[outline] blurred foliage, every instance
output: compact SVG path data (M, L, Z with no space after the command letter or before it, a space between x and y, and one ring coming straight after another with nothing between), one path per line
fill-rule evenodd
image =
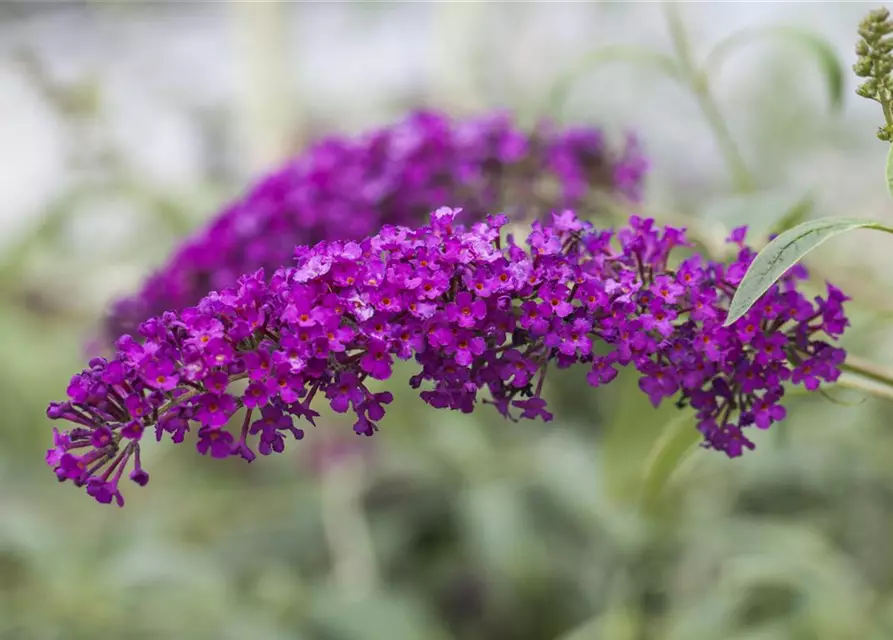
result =
M735 461L690 447L691 423L671 406L653 410L628 374L607 390L590 390L579 371L560 371L547 383L557 419L551 423L505 423L491 410L463 416L431 410L406 388L376 439L358 441L337 415L325 414L318 428L288 454L252 464L202 459L189 446L151 448L145 457L153 480L147 489L129 491L127 507L120 511L95 504L71 486L58 486L41 459L51 430L43 415L47 401L61 397L69 376L79 368L108 291L128 279L103 280L108 271L149 268L232 187L210 179L187 194L158 194L123 167L109 148L0 260L0 407L0 640L156 639L469 640L827 640L893 638L893 410L875 399L844 407L816 394L790 396L788 421L758 438L758 451ZM805 216L806 195L777 185L746 200L726 195L699 208L691 220L719 233L736 224L751 222L762 233ZM889 287L856 298L847 346L855 352L882 359L889 316L878 317ZM137 211L136 221L108 243L85 243L76 228L102 203L109 214L90 225L110 225L117 213ZM761 135L782 147L782 134L802 135L777 123L778 102L754 101L752 118L763 117ZM80 123L103 104L100 87L74 111ZM818 266L838 277L832 254L824 252ZM859 274L838 274L867 286Z

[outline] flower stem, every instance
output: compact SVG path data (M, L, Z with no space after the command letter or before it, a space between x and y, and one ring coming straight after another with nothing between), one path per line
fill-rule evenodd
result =
M179 396L173 397L166 403L157 408L157 414L159 418L163 416L175 406L177 406L196 396L207 392L205 388L201 387L189 390ZM242 373L229 376L230 383L247 378L247 373Z
M725 162L733 176L738 191L745 193L755 190L755 180L746 163L731 133L727 123L710 89L708 77L696 68L676 1L667 1L664 5L670 33L684 81L691 90L716 139Z
M879 365L859 357L848 354L844 363L839 366L843 370L855 374L873 381L893 388L893 371L889 371Z
M893 388L888 384L879 384L863 379L856 375L843 374L834 384L836 386L862 392L876 397L882 399L893 402Z

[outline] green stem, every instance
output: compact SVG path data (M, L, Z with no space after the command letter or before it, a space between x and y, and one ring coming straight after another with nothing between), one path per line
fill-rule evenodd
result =
M203 389L191 389L180 395L174 398L172 398L166 403L159 407L157 411L159 418L164 415L175 406L181 404L195 396L200 394L207 393L206 389L202 388ZM229 376L229 383L247 378L248 374L246 372Z
M893 126L893 108L891 108L891 103L893 103L893 96L891 96L889 92L883 92L880 96L880 101L887 126Z
M733 176L738 191L745 193L755 190L755 179L748 168L717 103L710 89L709 82L705 74L696 69L690 47L676 2L667 1L664 5L670 33L683 75L708 123L714 134L725 162Z
M858 391L889 401L893 402L893 389L887 384L876 384L863 379L855 375L851 375L843 374L834 384L834 386Z
M878 365L857 356L853 356L848 354L845 362L839 366L841 369L848 372L853 373L873 381L893 388L893 371L889 371Z

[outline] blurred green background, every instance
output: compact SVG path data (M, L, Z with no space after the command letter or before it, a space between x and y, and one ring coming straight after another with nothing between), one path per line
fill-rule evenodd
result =
M672 406L654 411L628 375L605 390L591 391L577 370L550 380L555 422L508 424L486 409L465 417L429 409L406 387L377 438L360 440L334 415L284 455L252 463L204 460L190 447L147 447L148 489L131 488L125 510L99 506L72 486L60 486L42 462L51 431L43 411L82 366L107 302L133 289L181 238L267 167L328 131L351 132L393 120L417 104L469 114L509 106L527 123L545 114L549 89L584 53L608 44L643 44L671 53L663 8L653 3L71 3L0 4L0 516L0 636L1 640L174 639L469 640L779 640L893 638L893 413L889 404L842 390L788 399L789 420L757 437L758 450L736 461L698 450L670 475L676 443L654 458L661 437L691 428ZM714 92L758 184L758 193L740 197L693 97L651 69L619 64L577 77L557 120L639 131L655 167L648 181L648 203L713 234L747 222L763 233L807 193L815 203L809 215L888 217L892 211L881 176L886 147L873 137L881 113L853 95L849 71L857 22L872 5L857 3L697 3L680 8L696 58L740 27L769 24L797 25L828 40L847 71L842 112L828 109L827 75L808 48L767 41L740 49L712 80ZM854 296L848 349L882 364L890 357L890 240L861 232L821 248L811 262Z

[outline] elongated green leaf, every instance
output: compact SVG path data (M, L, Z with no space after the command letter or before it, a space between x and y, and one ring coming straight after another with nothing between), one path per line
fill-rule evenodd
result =
M641 503L646 508L650 508L656 501L667 481L678 467L697 449L697 445L703 438L701 434L695 427L695 420L692 414L685 412L677 416L665 426L662 433L653 446L646 460L641 493Z
M656 68L669 77L680 81L682 77L675 61L669 56L641 47L626 45L615 45L596 50L585 55L558 77L547 98L546 113L554 116L559 114L564 105L575 82L585 75L609 63L622 61Z
M843 103L846 71L833 45L823 38L810 31L791 26L772 26L745 29L734 34L719 43L708 56L705 65L705 73L711 77L718 72L720 67L730 54L742 46L764 38L773 38L790 42L808 50L817 60L825 78L830 104L833 111L839 111Z
M804 223L781 234L767 245L758 255L748 270L731 303L725 326L729 326L744 315L765 292L796 263L811 251L831 238L846 232L862 228L874 229L893 234L893 229L873 220L846 218L827 218Z
M613 409L605 422L598 455L606 494L614 501L625 503L635 502L641 494L643 471L641 464L630 464L630 460L647 460L654 449L655 443L665 436L669 425L673 425L681 412L670 403L665 403L656 409L643 399L639 385L640 373L629 370L622 370L612 384L617 386L609 391Z
M885 175L888 191L892 198L893 196L893 144L891 144L888 153L886 163L885 171Z

